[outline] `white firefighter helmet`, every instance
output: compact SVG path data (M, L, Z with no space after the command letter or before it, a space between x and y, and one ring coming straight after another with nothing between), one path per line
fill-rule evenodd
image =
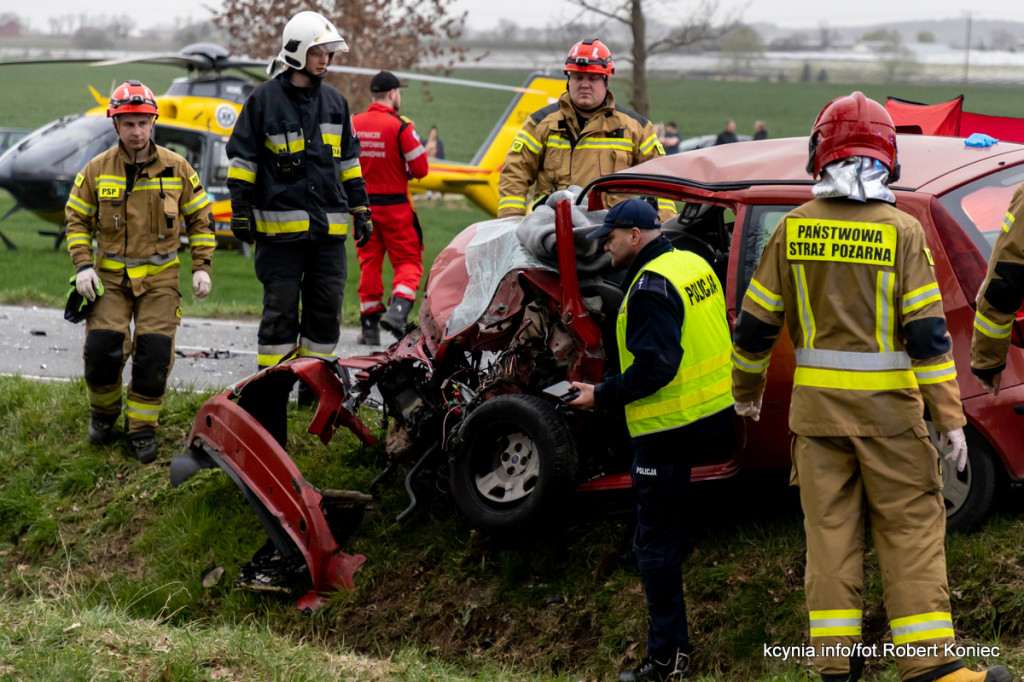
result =
M332 53L336 51L349 51L346 42L340 35L333 23L317 12L303 10L290 19L284 29L282 39L282 48L279 54L268 66L267 71L272 78L289 68L300 70L305 68L307 50L314 46L323 45Z

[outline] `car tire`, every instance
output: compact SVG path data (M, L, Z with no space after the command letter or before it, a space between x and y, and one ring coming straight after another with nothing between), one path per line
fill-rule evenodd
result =
M451 487L457 506L475 527L493 533L513 532L527 529L541 522L550 523L554 512L567 501L572 492L578 467L578 459L573 438L567 424L550 402L537 396L516 394L499 396L486 401L469 415L460 429L459 442L451 468Z
M943 484L943 494L946 511L946 532L963 532L971 529L987 516L995 501L997 484L996 459L987 441L972 427L968 426L964 429L968 447L968 460L963 472L959 472L944 459L940 459ZM938 434L930 421L927 422L932 442L938 449Z

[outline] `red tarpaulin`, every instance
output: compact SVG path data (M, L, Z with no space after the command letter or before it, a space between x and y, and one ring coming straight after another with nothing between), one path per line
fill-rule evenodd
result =
M961 122L963 94L955 99L940 104L930 105L888 97L884 107L892 118L899 132L946 136L958 136Z
M1000 140L1014 142L1024 142L1024 119L1007 117L992 116L963 112L961 118L959 133L959 137L967 137L976 132L986 134Z
M967 137L974 133L983 133L999 140L1024 143L1024 119L1020 118L993 116L971 113L962 110L963 95L949 101L934 105L928 105L890 97L886 99L885 108L892 118L898 132L932 135Z

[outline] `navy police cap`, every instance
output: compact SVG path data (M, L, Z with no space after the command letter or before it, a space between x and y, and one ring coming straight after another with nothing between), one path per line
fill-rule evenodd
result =
M610 209L606 216L602 225L595 230L587 234L588 239L596 239L605 236L614 229L619 228L659 229L661 225L656 209L644 199L632 198L617 204Z

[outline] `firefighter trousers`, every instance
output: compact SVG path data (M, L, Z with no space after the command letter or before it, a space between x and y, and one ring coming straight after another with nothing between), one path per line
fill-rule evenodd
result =
M382 269L386 253L394 269L392 293L396 296L415 301L423 271L422 254L423 248L422 233L417 214L409 203L372 207L374 230L366 245L357 249L360 266L360 279L358 289L361 313L366 314L383 310L385 306Z
M298 345L298 354L322 357L332 356L340 334L340 322L347 267L344 242L321 242L306 240L281 244L261 242L256 245L254 260L255 274L264 287L263 312L258 331L258 364L261 369L275 365Z
M923 422L911 430L894 437L812 437L795 435L792 446L794 483L799 486L807 542L806 596L810 619L811 644L816 648L815 662L822 674L846 674L850 669L848 649L861 642L863 570L866 519L879 562L894 654L902 680L959 660L944 653L944 646L954 642L944 549L945 517L938 454L930 442Z
M168 377L174 362L174 339L181 317L178 269L154 275L167 283L152 287L140 295L134 294L130 283L104 280L105 293L98 298L86 324L86 337L83 351L84 371L91 411L96 415L113 419L120 414L122 403L122 373L128 357L132 358L131 380L128 387L125 413L128 434L153 432L156 428ZM134 320L134 338L131 327Z

